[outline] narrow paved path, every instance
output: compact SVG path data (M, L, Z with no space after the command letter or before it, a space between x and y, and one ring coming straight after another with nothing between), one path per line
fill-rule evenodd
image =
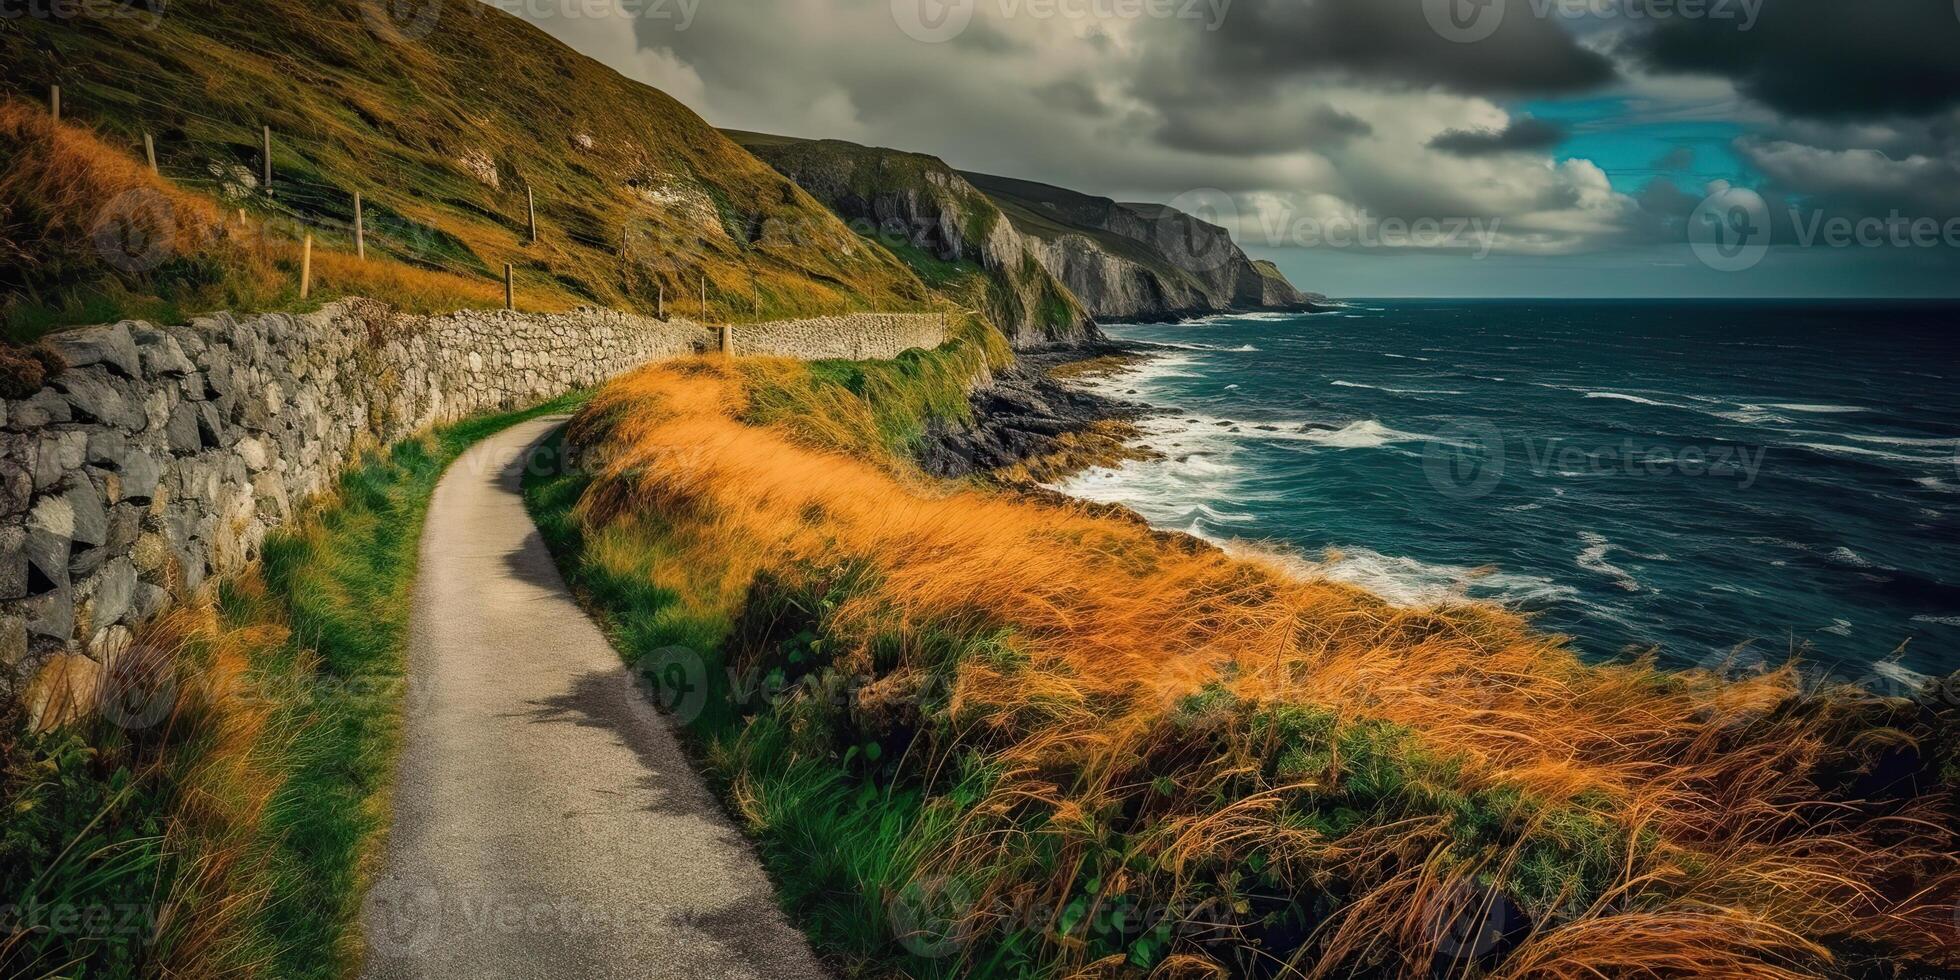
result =
M472 448L445 476L435 494L423 538L412 619L405 731L385 867L363 909L368 978L819 978L824 975L802 937L774 906L769 880L683 755L668 725L637 690L619 658L567 590L521 502L520 480L529 449L563 419L543 419L514 427Z

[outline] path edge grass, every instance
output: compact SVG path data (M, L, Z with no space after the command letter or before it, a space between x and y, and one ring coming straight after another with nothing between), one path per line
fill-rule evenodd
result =
M137 666L149 684L169 692L169 712L140 726L110 723L97 709L49 732L27 731L24 718L0 718L0 800L9 818L0 840L0 975L27 977L241 976L326 979L355 975L361 956L359 907L385 842L406 697L409 626L422 531L434 491L452 464L481 439L533 418L575 410L591 393L576 391L525 409L481 414L357 454L332 487L266 538L258 564L218 583L145 629L132 649L156 652ZM62 911L127 908L141 914L55 919Z

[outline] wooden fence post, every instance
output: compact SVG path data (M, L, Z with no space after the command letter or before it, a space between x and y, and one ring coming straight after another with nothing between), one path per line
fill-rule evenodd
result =
M717 328L720 353L726 356L732 356L734 352L732 333L732 326L722 325Z
M527 199L527 209L530 243L535 244L538 240L534 196L532 189L527 185L526 189Z
M656 285L658 289L657 314L657 318L664 320L666 319L664 303L664 281Z
M311 260L313 245L313 237L309 231L304 237L302 249L302 257L300 283L300 298L303 300L308 298L310 294Z
M271 133L269 125L265 125L262 130L262 151L263 181L264 191L267 196L273 196L273 172L271 150Z
M708 319L708 307L705 288L705 273L700 277L700 297L701 315L703 320Z
M59 85L50 85L50 108L51 118L54 123L60 123L62 106L61 97L61 90Z
M357 255L357 259L365 260L363 203L361 193L357 191L353 195L354 232Z
M506 262L504 273L505 301L505 309L509 311L514 310L514 289L512 265Z

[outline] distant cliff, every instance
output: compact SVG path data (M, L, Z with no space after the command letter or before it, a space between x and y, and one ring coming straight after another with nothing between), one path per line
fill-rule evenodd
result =
M1165 205L1124 203L1035 182L968 172L967 181L988 195L1023 236L1035 240L1038 257L1098 319L1165 320L1229 311L1310 309L1325 297L1297 290L1271 262L1250 260L1224 229Z
M1022 235L989 198L939 158L835 140L813 141L733 131L726 134L835 212L861 234L874 238L911 265L928 284L983 309L1018 348L1075 342L1097 336L1090 313L1050 270L1037 251L1041 244Z

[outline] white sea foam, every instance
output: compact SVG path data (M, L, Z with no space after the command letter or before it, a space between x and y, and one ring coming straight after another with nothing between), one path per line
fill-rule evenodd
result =
M1300 578L1344 583L1365 590L1396 606L1422 608L1461 602L1494 602L1505 605L1535 604L1576 598L1576 590L1542 577L1492 569L1424 562L1410 557L1386 555L1368 548L1340 548L1323 560L1315 561L1241 542L1232 542L1226 547L1234 553L1269 560Z
M1916 456L1842 444L1813 442L1798 442L1790 444L1796 448L1801 448L1828 454L1873 458L1912 465L1951 465L1954 461L1951 456L1932 457Z
M1960 627L1960 615L1950 616L1921 615L1913 617L1913 622L1921 622L1936 625L1953 626Z
M1602 391L1586 391L1583 396L1588 399L1606 399L1623 401L1657 407L1681 409L1692 407L1652 400L1644 397L1620 392Z
M1207 344L1187 342L1165 341L1152 341L1154 346L1193 351L1244 353L1249 352L1259 352L1261 349L1249 343L1234 347L1225 347Z
M1329 383L1333 386L1340 387L1376 390L1398 395L1461 395L1465 393L1457 390L1423 389L1405 389L1380 386L1342 380L1336 380Z
M1899 437L1852 433L1845 433L1844 437L1857 441L1875 444L1905 447L1936 448L1960 450L1960 440L1953 437L1935 438Z
M1775 403L1767 407L1797 412L1820 414L1840 414L1865 412L1870 410L1857 406L1826 404L1792 403Z
M1587 546L1575 557L1575 562L1579 567L1612 578L1617 586L1629 592L1641 591L1641 585L1631 574L1604 559L1619 547L1601 535L1587 530L1580 534L1581 542Z

